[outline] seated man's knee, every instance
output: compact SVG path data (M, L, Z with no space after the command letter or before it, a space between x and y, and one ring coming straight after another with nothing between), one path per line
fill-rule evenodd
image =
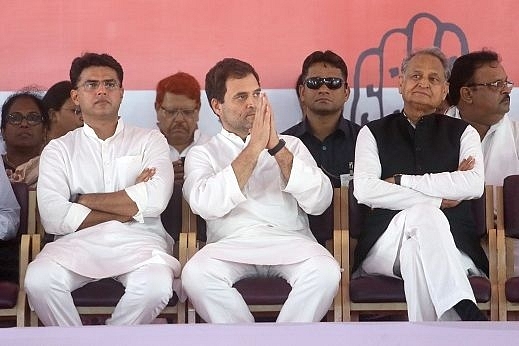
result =
M143 293L144 297L142 298L149 301L165 302L167 303L173 295L173 274L171 269L167 266L158 264L158 265L153 266L146 278L146 288Z
M53 286L53 274L52 269L47 261L39 261L37 260L30 263L27 270L24 283L25 289L29 295L34 296L44 294L50 290Z
M406 219L414 223L424 223L429 224L433 221L438 222L448 222L446 218L441 209L432 205L426 204L418 204L406 210L407 214Z
M200 282L205 282L203 278L205 274L204 272L206 268L196 261L189 260L186 264L183 269L181 275L182 285L184 289L188 294L201 288Z
M183 269L181 278L182 280L182 285L187 293L200 290L205 288L220 277L223 274L214 266L218 261L207 257L201 254L197 254L187 262ZM205 282L205 285L200 284Z
M312 266L311 270L312 274L315 278L315 284L320 286L324 289L338 287L339 282L341 278L341 272L340 267L336 261L332 258L324 256L312 257L314 258L309 259L310 263Z

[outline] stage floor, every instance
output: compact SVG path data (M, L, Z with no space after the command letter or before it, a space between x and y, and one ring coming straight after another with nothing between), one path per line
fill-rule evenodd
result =
M417 345L421 346L434 345L472 345L516 345L519 341L519 322L448 322L420 323L398 322L359 322L355 323L272 324L266 323L228 325L200 324L188 325L147 325L127 327L101 326L87 326L79 328L42 327L36 328L0 328L0 344L8 346L26 346L31 345L48 346L60 346L145 345L193 346L206 345L216 346L249 345L285 346L290 345L302 346L307 345L339 345L343 346L356 345Z

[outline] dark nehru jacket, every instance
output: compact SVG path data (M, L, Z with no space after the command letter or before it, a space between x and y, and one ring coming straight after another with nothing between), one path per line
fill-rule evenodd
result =
M428 173L453 172L457 170L459 165L460 139L468 124L461 120L452 118L441 114L433 114L424 116L419 120L414 128L402 113L395 113L367 124L376 141L382 170L381 179L385 179L396 174L421 175ZM479 237L474 231L474 222L469 201L463 201L457 207L442 209L449 222L456 246L473 260L477 267L488 273L488 260L481 246ZM384 209L370 209L368 213L355 252L355 268L363 261L371 248L387 228L391 220L400 211Z

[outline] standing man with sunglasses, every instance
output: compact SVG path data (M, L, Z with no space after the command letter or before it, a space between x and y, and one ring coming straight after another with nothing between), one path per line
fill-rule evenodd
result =
M344 118L343 111L344 105L350 95L350 89L347 82L348 74L347 67L343 59L333 51L315 51L304 60L301 75L302 83L299 87L300 98L306 119L282 133L299 137L309 150L319 166L330 179L334 187L340 187L340 175L349 173L353 169L355 144L360 126Z
M507 74L501 63L501 59L497 53L489 50L483 50L470 53L459 57L454 63L449 81L449 101L453 106L446 111L448 115L463 119L474 127L480 135L485 165L485 183L496 186L502 186L504 178L510 175L519 174L519 123L512 121L507 114L510 108L510 96L513 86L513 82L509 81Z
M366 124L359 133L356 149L356 168L354 174L354 193L359 202L369 206L355 252L354 268L359 268L357 274L379 274L403 279L409 321L461 320L486 320L486 316L478 309L467 275L488 275L489 265L478 235L474 230L475 225L470 200L481 197L484 186L483 157L477 131L465 122L434 112L447 95L449 72L447 58L437 47L414 52L403 60L399 80L399 90L403 99L403 110Z
M171 256L173 241L161 224L160 216L171 196L173 184L173 172L166 140L159 131L133 127L124 123L118 113L123 96L123 68L114 58L106 54L86 53L72 62L70 73L72 87L71 96L74 104L82 109L84 125L50 142L42 152L38 190L38 205L42 223L47 233L54 234L56 239L46 245L27 269L25 284L30 304L44 325L77 326L82 324L70 293L90 282L105 278L112 278L125 285L125 291L107 324L128 325L150 323L164 308L173 294L173 277L180 275L180 263Z
M317 164L329 178L334 187L341 187L340 175L353 173L355 145L360 126L344 118L343 111L344 105L350 95L350 89L347 82L348 74L347 66L342 58L333 51L314 51L304 60L301 74L302 84L298 86L301 104L306 117L299 123L283 133L300 138L315 159ZM333 226L332 205L323 214L318 216L310 215L309 219L311 228L318 241L323 244L327 239L331 239L333 232Z

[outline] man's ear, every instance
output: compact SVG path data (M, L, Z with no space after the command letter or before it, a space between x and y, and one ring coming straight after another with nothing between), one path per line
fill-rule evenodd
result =
M72 89L70 93L72 101L73 101L76 106L79 106L79 98L77 89Z
M404 77L401 73L398 77L398 89L400 94L402 94L402 87L404 79Z
M57 122L58 120L58 116L56 110L52 108L50 108L48 112L49 121L52 122Z
M460 100L462 100L466 103L470 103L469 104L473 103L473 94L472 90L468 87L461 87L460 90Z
M212 97L210 104L213 111L215 113L220 117L222 112L222 105L217 99L213 98Z
M345 102L349 99L350 93L351 89L350 91L350 87L351 86L347 85L345 87Z
M447 82L445 82L444 87L442 91L443 97L443 99L445 99L449 91L449 83Z
M299 97L302 102L304 99L304 95L305 89L304 85L299 85L298 87L299 95L300 95Z

